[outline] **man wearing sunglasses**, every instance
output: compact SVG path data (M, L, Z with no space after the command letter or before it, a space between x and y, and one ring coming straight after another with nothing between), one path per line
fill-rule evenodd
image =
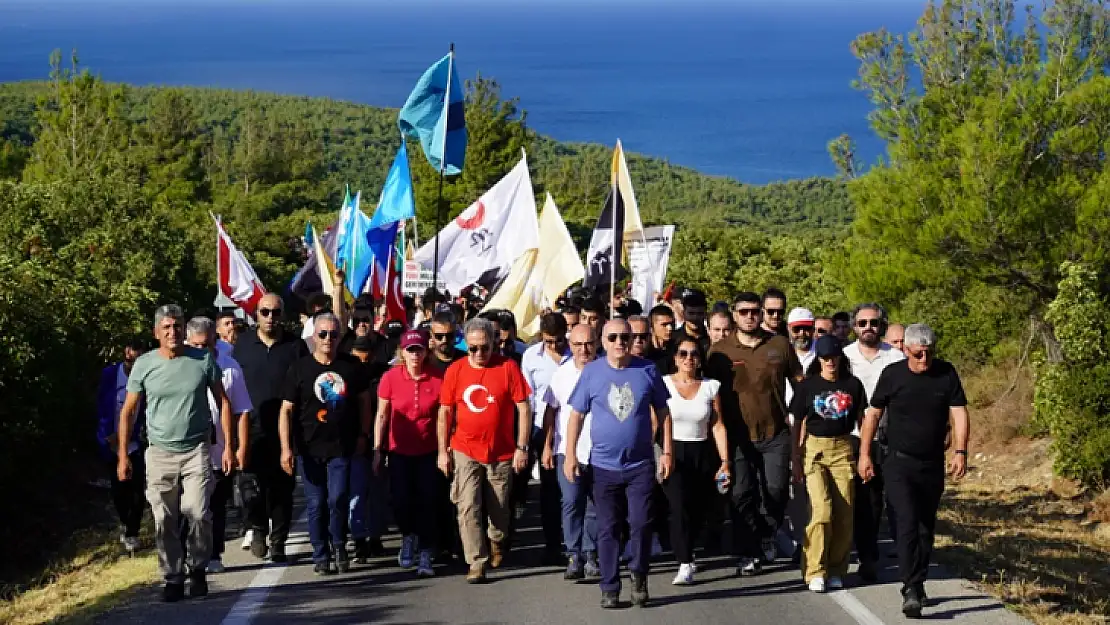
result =
M902 352L886 343L880 338L886 331L887 322L885 310L877 303L865 303L856 307L853 312L853 325L857 340L844 347L843 352L851 364L851 373L862 382L868 401L873 396L881 373L890 365L904 359ZM871 450L875 476L866 482L856 476L853 534L860 563L858 573L862 580L869 583L876 582L879 561L878 536L881 519L885 505L882 466L882 444L872 444ZM853 433L853 443L857 457L860 449L860 433L858 425ZM885 423L880 425L876 432L877 440L881 438ZM895 526L891 518L892 531Z
M282 451L282 467L289 476L293 476L295 459L300 471L307 501L307 513L314 571L318 576L349 571L350 563L346 549L349 508L349 472L352 454L366 455L372 435L372 400L365 368L356 358L338 353L340 326L338 318L330 313L320 313L314 320L314 353L298 360L290 367L283 385L279 429Z
M500 568L504 555L504 541L510 528L511 510L510 496L513 471L520 472L527 468L532 420L529 399L531 391L517 362L497 353L498 331L492 321L480 317L467 322L464 333L468 348L468 358L456 362L447 369L441 389L439 418L437 428L439 447L438 466L445 475L453 476L452 499L458 510L458 521L466 559L470 566L467 583L483 583L486 578L486 568ZM488 545L483 532L482 513L488 515Z
M762 311L762 322L761 327L766 331L773 334L786 335L786 328L783 323L786 312L787 301L785 293L779 289L775 288L769 288L764 293L761 299Z
M800 381L803 373L794 348L783 336L769 332L760 326L763 302L757 293L744 291L734 298L733 309L736 332L734 336L714 344L707 358L706 375L721 382L720 399L722 418L727 430L734 463L732 495L734 537L733 544L739 558L738 575L756 575L762 571L761 560L772 561L778 556L774 538L782 525L789 494L792 447L785 397L787 381Z
M440 311L433 316L429 325L429 349L433 358L433 362L444 372L452 363L467 357L467 352L456 346L458 341L456 319L450 311Z
M874 479L876 473L870 449L881 418L886 415L889 452L882 466L888 498L897 520L896 542L903 599L902 611L907 617L919 617L926 598L924 585L931 559L937 510L944 489L946 436L951 422L954 451L947 471L957 480L965 476L970 428L966 397L958 373L950 363L935 357L936 335L926 324L913 324L906 328L904 350L906 359L888 366L881 372L864 418L858 472L864 483Z
M308 354L306 343L282 328L283 302L279 295L270 292L261 299L256 312L257 329L241 334L232 354L241 367L253 408L249 441L249 467L239 475L242 491L258 494L243 500L247 511L248 540L252 554L259 559L266 557L268 549L272 561L278 563L286 562L285 545L292 520L295 480L281 467L281 449L278 424L281 405L281 392L287 372L295 361Z
M622 525L628 524L633 605L644 606L649 599L647 583L651 553L652 494L656 485L656 465L653 441L652 409L660 423L663 450L659 460L658 475L666 481L673 467L671 418L667 402L669 395L655 364L630 354L631 328L625 320L616 319L604 324L603 335L606 357L587 364L568 402L573 410L569 418L564 476L571 483L579 479L577 448L586 414L590 415L590 463L593 476L593 491L598 520L598 549L601 572L602 608L618 608L621 585L619 573L621 546L619 537Z
M705 324L708 305L708 301L703 291L693 289L686 289L682 298L682 305L684 313L684 322L681 328L674 332L671 338L671 344L676 345L683 340L690 339L696 341L701 349L707 351L711 344Z

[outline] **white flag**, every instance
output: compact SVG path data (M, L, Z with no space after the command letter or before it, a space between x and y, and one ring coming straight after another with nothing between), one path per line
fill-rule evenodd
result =
M439 260L438 277L452 294L456 294L485 276L486 281L505 277L516 260L525 252L540 247L536 206L525 155L520 162L504 177L439 233ZM434 266L434 237L417 251L414 260L427 267Z
M675 228L673 225L647 227L632 235L626 235L624 243L628 251L630 268L632 273L632 298L638 301L646 312L655 305L655 298L663 290Z
M217 278L219 291L248 314L253 316L256 306L266 292L254 270L244 256L235 246L217 218L213 216L217 231Z

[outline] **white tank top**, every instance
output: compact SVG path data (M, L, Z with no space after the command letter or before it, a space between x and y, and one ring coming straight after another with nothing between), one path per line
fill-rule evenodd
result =
M718 394L720 386L720 381L709 379L703 379L693 399L685 399L678 393L672 375L662 378L670 394L668 405L672 418L673 440L688 442L705 441L708 437L709 422L713 407L713 400Z

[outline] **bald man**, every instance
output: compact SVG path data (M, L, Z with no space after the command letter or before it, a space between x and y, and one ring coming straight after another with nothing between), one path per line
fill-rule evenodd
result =
M889 325L884 335L883 340L897 350L902 351L904 343L905 325L895 323Z
M572 409L569 419L564 476L572 484L580 478L577 448L586 414L590 415L590 464L593 480L593 494L598 513L598 551L601 574L602 608L618 608L621 585L619 573L621 546L619 536L621 525L628 523L632 557L629 564L632 581L631 601L634 605L643 606L649 600L647 580L651 551L652 494L655 484L656 466L653 445L652 408L661 424L663 452L659 459L658 473L665 481L673 467L671 420L667 402L669 394L655 365L649 361L631 354L632 334L630 324L617 318L603 325L601 338L605 349L605 358L586 364L568 402Z
M281 465L281 445L278 428L282 387L291 364L308 353L306 343L283 329L281 323L284 307L279 294L269 293L262 298L256 311L257 329L242 334L234 347L233 357L239 362L253 407L249 440L249 471L244 471L240 484L247 515L248 538L253 555L262 560L269 552L271 561L279 563L287 561L285 546L292 518L295 479L284 471Z

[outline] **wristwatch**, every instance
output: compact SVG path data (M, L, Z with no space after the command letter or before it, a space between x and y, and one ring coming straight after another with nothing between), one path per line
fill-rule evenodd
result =
M516 448L518 450L525 453L528 453L529 449L529 445L517 445Z
M967 450L955 450L955 454L967 456L968 453Z

